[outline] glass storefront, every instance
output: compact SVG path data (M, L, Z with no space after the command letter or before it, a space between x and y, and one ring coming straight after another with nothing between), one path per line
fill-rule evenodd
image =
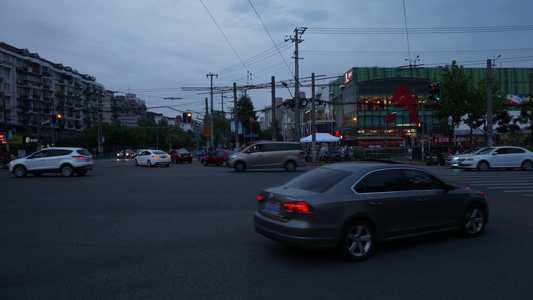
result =
M429 85L430 80L421 78L385 78L356 83L343 91L342 96L343 109L342 120L342 128L352 130L341 130L345 137L383 136L396 137L415 137L421 130L420 126L426 126L429 131L435 121L433 117L435 102L428 100Z

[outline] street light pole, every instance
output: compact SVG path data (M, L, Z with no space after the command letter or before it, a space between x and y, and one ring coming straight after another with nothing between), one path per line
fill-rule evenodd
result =
M487 63L487 146L492 148L493 144L493 105L492 77L492 60L488 58Z

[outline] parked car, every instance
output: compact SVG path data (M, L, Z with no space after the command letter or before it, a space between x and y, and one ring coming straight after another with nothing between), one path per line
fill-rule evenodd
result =
M457 163L453 163L451 167L463 169L477 169L480 171L485 171L494 168L505 168L509 170L516 168L520 168L523 170L529 171L533 169L533 152L521 147L509 146L501 146L499 147L487 147L476 153L469 156L459 157Z
M229 156L236 152L235 151L227 150L221 150L210 153L209 155L201 157L200 162L205 166L211 165L210 164L219 166L221 165L225 167L228 164Z
M23 177L30 173L35 176L39 176L44 173L59 173L66 177L71 176L75 173L81 176L85 175L88 170L92 170L94 165L92 156L88 149L72 147L58 147L54 148L45 148L33 153L26 157L13 160L9 164L9 171L13 173L16 177Z
M467 237L477 236L482 233L489 219L489 211L486 199L482 193L473 189L448 184L431 173L418 167L400 164L352 162L326 165L304 173L281 186L269 188L262 191L257 195L258 205L254 217L255 230L266 237L306 249L329 248L338 249L341 255L351 261L359 261L367 258L372 252L376 244L385 241L405 237L448 230L459 230Z
M296 142L260 142L249 146L241 151L230 155L228 163L228 167L232 167L238 172L242 172L247 169L260 168L284 168L288 171L293 171L298 167L304 167L306 163L305 159L306 153L303 149L301 144Z
M119 159L126 158L134 158L136 156L136 152L130 149L123 149L116 153L116 157Z
M192 163L193 156L188 150L184 149L179 149L181 150L173 150L169 153L171 156L171 161L174 163L181 163L185 162Z
M469 149L459 154L451 155L450 155L446 158L445 165L446 166L454 167L453 166L454 163L455 165L458 161L460 157L464 157L473 155L482 150L483 148L478 147L474 147L474 148Z
M143 149L145 150L140 150L134 160L135 166L140 166L144 165L150 167L152 166L163 165L166 167L169 167L171 160L171 156L167 153L163 151L159 150Z

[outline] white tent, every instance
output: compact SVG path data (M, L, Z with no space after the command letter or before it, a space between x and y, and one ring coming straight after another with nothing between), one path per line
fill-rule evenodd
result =
M316 133L316 142L337 142L341 139L337 137L327 133ZM307 143L312 142L312 135L310 135L306 137L301 139L300 141L302 142L306 142Z

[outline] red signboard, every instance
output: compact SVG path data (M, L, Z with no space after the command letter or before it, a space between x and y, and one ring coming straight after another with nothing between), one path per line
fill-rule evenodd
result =
M353 80L354 78L354 69L352 69L350 70L344 74L344 84L345 84Z

